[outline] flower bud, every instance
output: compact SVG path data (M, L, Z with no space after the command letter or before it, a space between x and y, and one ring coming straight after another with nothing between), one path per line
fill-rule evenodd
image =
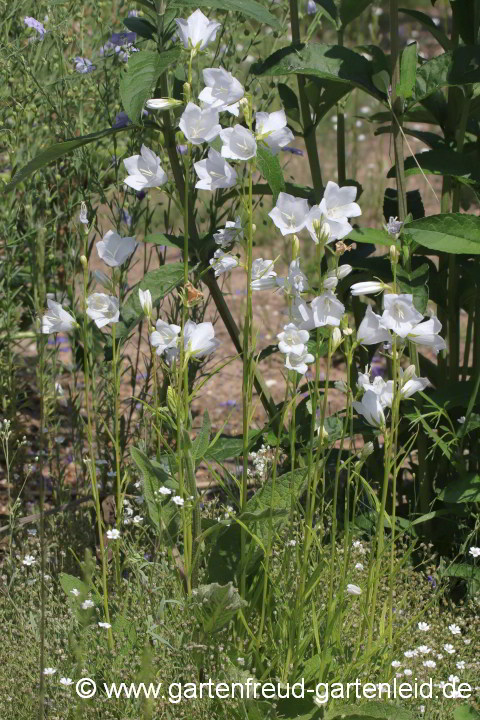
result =
M339 347L343 340L341 331L338 327L334 327L333 331L332 332L332 352L335 352L338 347Z
M81 223L85 225L88 225L88 219L87 208L86 203L82 201L81 203L81 207L79 217L80 224Z
M152 314L152 299L151 294L149 290L143 291L139 288L139 298L140 304L145 315L148 317Z
M165 98L154 98L147 100L146 105L147 108L153 110L158 110L162 111L166 110L183 105L183 102L172 98L169 97Z
M378 293L382 292L385 288L385 284L380 281L366 281L364 282L354 283L350 289L353 296L365 295Z
M323 289L326 290L335 290L336 287L338 283L338 281L337 277L327 277L323 283Z
M369 441L371 442L367 442L361 450L359 454L360 459L362 460L366 460L374 451L374 447L373 442Z
M80 257L80 261L84 269L87 269L88 265L88 261L85 255L81 255Z
M396 246L395 245L391 245L389 249L391 263L396 265L399 261L400 257L400 252Z
M405 370L403 374L402 379L403 383L405 383L412 379L415 376L416 368L414 364L410 364Z
M299 249L300 245L299 243L299 239L297 235L293 235L292 246L292 258L294 261L297 257L299 253Z

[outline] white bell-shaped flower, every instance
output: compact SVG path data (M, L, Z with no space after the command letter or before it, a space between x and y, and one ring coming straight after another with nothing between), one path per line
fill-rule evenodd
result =
M284 147L290 143L294 138L292 131L287 126L287 120L284 109L270 113L262 112L256 113L255 118L256 121L255 132L257 139L262 139L267 145L274 156Z
M213 236L216 244L220 246L223 249L230 246L235 242L243 240L243 228L241 223L241 219L238 217L233 221L227 221L225 226L226 227L215 232Z
M283 236L298 233L304 228L309 210L309 206L306 199L296 198L288 193L280 192L275 206L269 214L270 217Z
M125 177L124 183L136 191L141 191L150 188L159 187L165 184L168 178L161 166L159 157L151 150L142 143L140 155L135 155L125 159L124 164L129 176Z
M221 188L228 188L234 186L237 180L237 173L221 155L221 154L212 148L209 148L208 157L193 164L199 179L195 186L196 188L211 191Z
M298 355L301 355L305 349L305 345L308 341L309 337L309 332L298 328L294 323L285 324L283 331L277 335L278 341L279 339L278 347L281 353L285 354L294 353Z
M379 395L369 388L364 394L361 401L354 401L353 405L356 411L365 418L370 425L380 428L385 427L385 418L381 401Z
M218 121L219 119L218 112L210 108L201 108L189 101L179 121L179 127L189 142L195 145L200 145L207 142L210 142L217 137L221 130L221 127Z
M42 318L42 334L48 334L60 332L68 332L77 327L77 323L73 316L64 309L61 304L48 297L47 300L47 304L48 310Z
M251 131L239 124L234 126L221 130L220 134L223 144L221 151L222 157L237 160L248 160L256 155L257 147L255 138Z
M285 367L290 370L294 370L303 376L307 372L308 368L308 364L314 363L314 356L304 349L302 353L297 354L291 351L286 357L285 363Z
M433 316L425 321L421 322L411 329L407 336L407 338L416 344L430 347L436 355L440 351L446 349L446 344L444 339L439 334L442 328L442 325L436 316Z
M221 249L215 250L214 257L210 260L210 264L214 270L215 277L218 277L223 274L230 271L235 268L239 266L239 261L237 257L226 253Z
M377 344L381 342L391 342L391 336L389 332L383 324L382 317L374 312L370 306L368 306L364 317L360 324L357 333L357 341L364 345L373 344Z
M420 312L416 310L413 304L413 296L407 293L403 294L392 294L384 295L384 311L382 315L382 324L400 337L404 338L423 320L423 316Z
M174 324L169 324L164 321L159 319L156 323L156 330L151 333L150 338L151 345L156 348L157 355L162 355L167 349L176 348L180 331L182 331L180 327Z
M189 320L185 325L184 332L184 343L185 351L194 357L200 358L212 353L220 345L219 341L215 339L215 335L214 328L211 322L204 322L197 324L193 321Z
M110 230L104 236L102 240L96 243L96 247L99 257L110 267L117 267L123 264L135 251L138 244L134 237L121 237L116 231Z
M252 262L252 279L251 286L252 290L262 290L275 289L277 286L277 274L274 270L274 261L269 259L265 260L262 258L258 258Z
M110 323L116 323L119 319L119 303L118 298L102 293L94 293L87 298L87 308L86 313L95 323L98 328L101 328Z
M175 19L178 29L178 34L186 50L191 48L199 50L203 50L211 42L215 40L216 34L221 24L215 21L210 21L199 8L189 16L187 20L178 18Z
M207 68L203 70L203 78L206 86L200 93L198 97L200 101L219 112L223 111L227 111L236 116L239 116L239 101L244 95L244 87L231 73L222 68Z

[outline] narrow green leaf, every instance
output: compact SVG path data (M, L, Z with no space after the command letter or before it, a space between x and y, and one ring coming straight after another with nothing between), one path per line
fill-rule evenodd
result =
M208 412L209 411L205 410L203 423L201 428L192 444L192 451L195 462L199 462L205 455L209 447L210 443L211 424Z
M182 236L178 237L172 235L168 235L161 233L155 233L147 235L143 238L143 242L157 245L162 246L170 247L178 249L183 249L184 245L184 240Z
M446 34L435 24L431 17L424 13L419 11L406 8L399 8L399 12L403 13L416 20L422 24L432 35L446 51L450 50L452 45L450 40Z
M358 87L377 98L383 98L382 94L378 91L372 81L373 67L372 63L361 55L348 48L342 46L312 43L304 45L296 46L292 45L278 50L262 62L252 65L252 72L258 75L273 76L300 74L313 76L346 84L352 87Z
M405 98L409 98L412 96L415 83L417 67L417 45L415 41L405 47L401 55L400 72L400 81L397 85L397 94Z
M261 4L255 0L199 0L173 0L167 4L169 8L196 8L201 7L240 13L244 16L263 24L268 25L276 29L280 30L282 26L278 19Z
M480 171L477 163L474 157L451 150L447 149L439 149L425 152L410 156L405 161L405 175L407 176L422 174L430 174L455 177L457 179L466 184L473 184L480 183ZM395 165L389 171L387 177L390 178L395 177L396 171Z
M372 0L341 0L340 5L340 16L343 28L357 18L372 2Z
M285 191L285 184L282 169L278 157L272 154L268 147L258 143L257 150L257 165L263 177L264 177L272 191L273 199L273 203L275 203L280 192Z
M126 69L120 77L120 94L124 108L128 116L133 122L137 122L140 118L144 103L151 97L158 79L167 68L180 60L181 48L177 47L160 54L154 51L143 50L131 56Z
M315 0L316 3L321 9L322 14L336 27L337 23L337 9L335 5L334 0Z
M480 254L480 217L458 213L452 213L426 217L404 225L404 231L410 240L430 249L443 252L458 254Z
M76 149L88 144L117 133L131 129L132 126L118 128L109 128L82 136L75 138L69 139L63 142L54 144L42 151L32 160L19 171L15 175L10 182L4 187L4 191L8 192L21 182L25 180L37 170L42 168L57 160L63 156L72 152Z
M386 231L373 228L359 228L353 230L345 239L352 242L369 243L389 247L393 244L399 244Z

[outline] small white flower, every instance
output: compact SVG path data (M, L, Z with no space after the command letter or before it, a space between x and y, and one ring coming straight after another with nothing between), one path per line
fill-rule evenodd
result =
M417 656L418 655L418 651L415 649L413 650L408 650L404 652L404 656L408 658L412 658Z
M171 498L171 501L178 506L183 506L185 501L184 500L184 499L179 496L176 495Z
M184 111L179 122L179 126L188 141L195 145L200 145L206 142L210 142L217 137L221 130L221 127L218 122L219 117L217 111L209 108L202 109L190 101Z
M86 600L82 602L81 607L83 609L89 609L93 607L94 607L94 603L92 600L88 599L86 599Z
M425 321L419 323L408 332L407 338L416 344L423 345L431 348L435 354L446 348L445 340L439 335L442 325L436 316L433 316Z
M459 661L457 662L456 663L456 668L459 670L464 670L466 665L465 661Z
M377 344L381 342L390 342L391 338L390 334L383 324L382 317L377 314L372 310L371 306L368 306L364 317L360 324L357 333L357 340L362 344Z
M98 622L98 626L105 629L109 629L111 628L111 624L107 622Z
M405 338L423 319L422 314L416 310L413 304L413 296L410 294L392 294L384 295L384 311L382 315L382 322L383 326L396 333L400 337Z
M364 565L362 563L358 562L355 565L355 569L361 571L365 570L364 569Z
M463 641L465 645L469 645L471 643L471 639L469 638L464 638Z
M233 255L227 254L221 249L215 250L214 257L210 260L210 264L214 270L215 278L225 273L230 271L235 268L239 266L239 261L237 257Z
M402 376L400 391L401 396L406 399L410 397L417 392L421 392L431 384L427 378L421 378L417 377L414 371L416 367L411 366L406 370L414 369L407 374L407 370Z
M429 631L430 629L430 625L425 622L419 622L417 626L420 631L425 632Z
M346 277L351 273L353 269L351 265L345 263L327 272L327 277L334 277L340 280Z
M445 652L447 652L449 654L455 654L455 649L453 645L449 643L443 645Z
M116 529L110 529L106 531L106 537L111 540L116 540L120 538L121 534L119 530L115 528Z
M198 9L189 16L187 20L177 18L175 19L178 29L178 34L186 50L192 48L198 50L203 50L209 43L214 41L218 30L222 25L215 21L211 21L204 15L200 9Z
M245 664L245 659L242 657L237 657L237 663L242 666L246 665Z
M152 299L150 290L143 291L142 289L139 289L139 302L144 313L148 318L152 312Z
M299 329L294 323L290 323L285 325L283 331L277 335L278 341L279 339L278 347L281 353L287 354L292 352L298 355L302 354L305 348L305 345L309 338L309 331Z
M391 662L391 666L395 668L397 668L401 667L401 662L397 660L395 660Z
M369 389L364 394L360 402L354 400L353 405L356 411L366 419L370 425L381 428L385 426L385 418L382 404L380 400L380 396L373 390Z
M121 237L116 231L109 230L105 235L101 241L97 242L96 247L99 257L110 267L117 267L123 264L135 251L138 244L134 237Z
M289 294L298 296L309 288L307 277L300 269L300 257L290 263L288 275L286 279L282 278L277 278L277 285L283 289L283 291Z
M405 668L404 671L403 670L405 676L411 676L413 674L411 669Z
M308 353L306 348L302 353L298 354L291 352L287 355L285 361L285 367L290 370L294 370L303 376L307 372L308 368L308 364L313 363L315 358L312 354Z
M88 225L89 220L88 219L87 207L86 203L82 201L81 203L81 207L79 215L79 222L85 225Z
M139 515L135 515L133 518L132 522L136 525L138 525L143 522L143 517Z
M119 303L118 298L101 293L94 293L87 298L87 307L86 314L94 321L98 328L102 328L111 322L114 323L118 322L119 318Z
M28 566L32 566L36 561L35 557L32 555L30 555L26 554L23 560L23 565Z
M61 304L48 297L47 302L48 310L42 318L42 333L47 334L59 332L68 332L77 327L77 321L65 310L64 310Z
M159 319L156 323L156 330L151 333L150 338L151 345L157 348L156 353L161 356L168 348L175 348L177 345L179 334L181 330L180 326L173 324L169 324L164 321Z
M256 113L255 120L256 121L255 132L257 140L263 140L267 145L274 156L284 147L290 143L294 138L292 131L287 126L287 120L284 109L270 113L262 112Z
M59 681L61 685L66 686L64 687L70 686L73 684L73 680L70 678L65 677L61 677Z
M221 150L222 157L237 160L248 160L256 155L257 147L255 138L251 131L240 125L236 125L233 127L226 128L220 131L220 136L223 143Z
M357 595L361 595L362 591L360 587L354 584L348 584L346 590L348 594Z
M460 681L460 680L459 676L451 674L448 678L449 682L454 683L459 683Z
M422 654L428 654L431 652L431 648L425 645L422 645L417 648L417 651Z
M232 221L227 221L225 226L226 227L215 232L213 236L216 243L218 245L223 249L227 248L235 242L243 239L243 230L240 218L239 217Z
M433 660L427 660L422 663L424 667L433 669L434 668L436 667L436 662Z
M194 163L195 171L199 178L195 186L196 188L211 191L221 188L228 188L234 186L237 180L237 174L234 168L214 149L210 148L206 159Z
M262 258L258 258L252 262L252 279L251 286L252 290L262 290L273 289L277 287L277 273L273 270L274 266L274 262L271 260L265 260Z
M185 351L194 357L203 357L213 352L219 345L219 341L214 338L215 333L214 328L211 322L204 322L197 324L190 320L185 324L184 331L184 343Z
M284 236L300 232L305 226L309 208L307 200L300 198L296 198L288 193L280 192L277 199L276 205L268 215L273 221L276 226Z
M137 191L163 186L168 180L167 176L160 163L160 158L149 148L142 144L140 154L124 159L124 165L129 175L123 180L126 185Z
M227 111L236 116L239 116L239 101L244 95L244 88L240 82L229 72L222 68L207 68L203 70L203 78L206 86L200 93L198 97L200 101L219 112L223 111Z
M470 555L475 558L480 557L480 547L478 547L472 546L471 548L470 546L469 553Z
M80 591L76 588L74 588L69 592L76 597L78 597L80 595Z
M43 674L46 676L50 676L56 673L58 671L54 668L50 667L45 667L43 670Z
M377 281L368 281L364 282L353 283L350 289L352 295L356 296L374 294L378 293L383 292L385 286L383 282Z
M161 486L158 491L160 494L165 495L170 495L172 494L172 490L169 488L165 486Z

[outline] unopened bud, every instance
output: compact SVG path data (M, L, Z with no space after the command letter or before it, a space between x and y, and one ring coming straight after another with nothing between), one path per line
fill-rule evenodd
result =
M342 334L339 328L335 326L332 332L332 352L335 352L336 350L342 342L343 341Z
M405 370L402 377L403 383L405 383L410 380L415 376L416 368L414 364L410 364Z
M374 451L374 447L373 442L369 441L371 442L367 442L361 450L359 454L360 459L362 460L366 460Z
M336 390L337 390L343 393L348 393L348 387L347 383L343 380L338 380L333 383Z
M184 102L168 97L166 98L154 98L147 100L146 105L147 109L163 111L170 109L184 104L182 103Z
M299 243L299 239L297 235L293 235L292 246L292 259L294 260L298 257L300 245Z
M400 258L400 252L396 246L395 245L391 245L389 249L390 255L390 259L392 264L397 264Z
M88 265L88 261L85 255L81 255L80 258L80 263L81 263L83 268L86 269L87 269Z

